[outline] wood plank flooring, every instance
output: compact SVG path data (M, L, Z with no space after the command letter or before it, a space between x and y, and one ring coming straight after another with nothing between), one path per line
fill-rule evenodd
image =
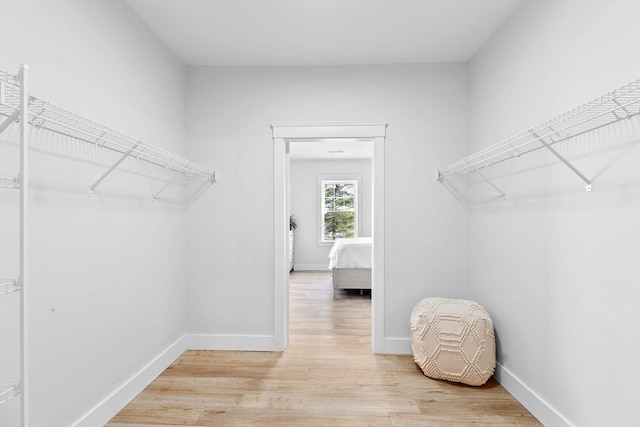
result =
M492 379L482 387L472 387L426 378L414 362L411 355L376 355L371 352L371 305L370 292L340 291L334 296L329 272L294 272L291 276L290 313L290 344L284 352L187 351L107 424L111 427L125 427L158 425L169 426L362 426L539 426L539 422L496 382Z

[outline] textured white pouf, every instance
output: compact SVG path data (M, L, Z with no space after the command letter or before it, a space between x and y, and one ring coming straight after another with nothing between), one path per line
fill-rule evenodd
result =
M434 298L425 298L416 305L411 313L410 326L411 343L415 362L419 365L425 375L431 378L447 380L477 386L482 385L493 375L495 368L495 339L493 323L485 309L476 302L458 299Z

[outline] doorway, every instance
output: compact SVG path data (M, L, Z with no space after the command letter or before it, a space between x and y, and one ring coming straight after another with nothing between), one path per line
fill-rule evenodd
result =
M271 125L274 148L273 167L274 171L274 330L277 349L283 350L287 347L289 335L289 241L288 237L290 209L289 191L290 177L289 161L290 145L291 141L304 141L321 143L334 139L366 139L372 141L372 234L373 240L372 261L372 350L377 353L383 353L384 335L384 210L385 175L384 164L386 130L387 124L373 123L305 123L303 124L275 124Z

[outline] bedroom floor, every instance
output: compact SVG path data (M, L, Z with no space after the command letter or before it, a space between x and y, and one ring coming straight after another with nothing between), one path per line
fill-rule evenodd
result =
M467 425L480 426L540 426L539 422L493 379L481 387L473 387L429 379L423 375L409 355L374 355L371 350L371 306L370 291L339 291L334 298L330 272L291 272L290 283L290 342L286 352L187 351L113 419L107 426L115 427L151 425L180 426L245 426L250 425L295 426L457 426Z

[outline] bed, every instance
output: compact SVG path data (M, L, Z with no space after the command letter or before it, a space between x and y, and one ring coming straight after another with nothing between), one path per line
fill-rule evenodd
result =
M334 244L329 254L329 268L333 273L333 284L334 290L341 289L371 289L372 237L361 237L359 238L344 238L336 239Z

